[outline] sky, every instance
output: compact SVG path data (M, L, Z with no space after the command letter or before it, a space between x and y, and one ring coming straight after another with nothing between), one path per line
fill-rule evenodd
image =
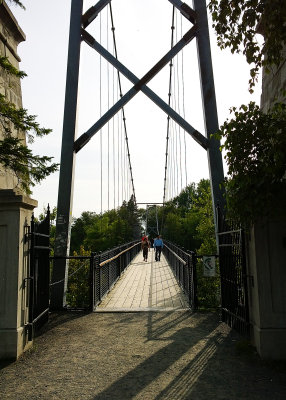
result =
M22 82L23 105L29 113L37 116L37 121L43 126L54 130L47 137L36 140L32 147L36 154L54 156L54 161L60 163L61 145L66 78L68 39L71 0L39 0L35 1L23 0L26 10L10 6L19 24L26 35L26 41L19 45L18 52L21 58L20 69L29 74ZM140 79L170 48L171 32L172 4L167 0L112 0L112 4L118 59ZM136 197L138 203L161 203L163 199L167 122L167 115L140 91L125 107L125 114ZM130 190L118 189L118 182L125 178L124 168L116 162L116 151L111 143L114 134L115 142L123 137L122 124L117 116L117 121L107 125L91 139L89 143L77 153L76 158L72 216L79 217L83 211L100 212L121 204L123 198L130 195ZM93 49L82 43L81 50L77 127L77 138L97 121L118 94L114 88L114 73ZM223 123L229 116L230 107L246 104L250 101L260 102L260 84L252 96L248 91L249 67L242 55L233 55L227 50L217 48L215 35L210 25L211 47L219 123ZM178 86L172 90L178 93L178 98L186 100L172 100L191 125L204 135L204 124L195 40L193 40L178 58ZM209 175L206 151L187 134L180 130L182 152L181 175L175 188L179 191L187 183L198 182ZM38 207L35 211L36 215L42 212L44 207L57 205L59 173L55 173L33 189L32 198L38 200ZM111 32L106 8L87 30L111 52ZM167 103L168 101L169 66L167 66L147 85ZM175 41L192 26L178 14L176 18ZM122 77L123 94L131 88L132 84ZM84 11L95 4L96 0L84 0ZM120 154L125 155L123 147L119 144ZM120 128L114 132L116 122ZM174 123L173 130L179 132ZM103 155L101 162L100 147ZM109 141L109 157L107 147Z

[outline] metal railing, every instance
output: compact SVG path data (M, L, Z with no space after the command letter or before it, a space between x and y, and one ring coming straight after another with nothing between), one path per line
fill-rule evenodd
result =
M137 255L141 249L141 242L137 241L134 241L123 245L104 252L99 254L93 254L92 257L90 276L91 284L91 299L92 309L94 310L104 297L112 288L123 272L133 259Z
M163 253L167 260L174 274L179 285L186 295L188 299L190 308L195 311L198 307L197 291L196 262L196 257L194 252L184 250L178 246L168 241L164 240Z
M219 230L218 234L219 240L219 255L220 265L221 287L221 298L222 320L241 333L248 335L250 328L249 315L248 290L246 264L245 243L244 231L240 226L227 219L226 221L218 208L217 212L219 224Z
M59 258L65 258L69 264L69 272L67 284L66 299L66 309L95 310L96 306L101 302L103 298L112 288L123 272L137 254L141 249L141 242L137 241L133 241L100 253L92 253L88 256L50 257L51 269L55 260ZM50 287L57 284L61 283L62 281L50 283Z

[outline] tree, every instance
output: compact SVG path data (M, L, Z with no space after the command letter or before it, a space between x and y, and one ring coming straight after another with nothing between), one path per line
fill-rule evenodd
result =
M226 152L225 158L229 168L228 176L225 180L228 214L235 220L248 226L259 218L265 216L282 215L285 211L283 205L283 193L285 193L286 156L284 151L286 138L286 106L282 103L272 104L272 109L264 113L254 102L231 109L232 118L224 123L215 137L225 140L222 147ZM286 39L286 4L284 0L210 0L209 6L212 14L213 24L218 36L218 43L221 48L229 47L232 52L242 52L246 57L247 63L254 65L251 69L250 92L255 84L259 70L263 66L266 73L270 72L274 67L278 68L285 59ZM281 87L277 89L277 98L285 98L285 86L281 82ZM263 39L260 44L256 38L257 32L262 33Z
M71 252L79 252L81 247L88 250L98 252L106 250L124 243L139 239L140 235L140 226L141 228L140 214L137 209L133 196L132 195L128 202L124 201L121 206L116 210L111 210L107 211L102 214L98 214L91 212L83 212L80 218L75 219L72 225L71 236Z
M229 169L229 175L225 181L228 213L233 219L246 225L254 222L261 216L285 215L286 171L286 104L276 103L268 113L264 113L255 103L251 103L247 106L243 105L238 109L234 108L230 109L235 118L225 121L217 135L219 139L225 138L223 148L226 152L226 159Z
M58 164L51 163L53 157L35 155L26 145L25 134L29 143L32 143L36 137L42 137L50 133L50 129L43 128L37 123L35 115L29 115L26 109L22 108L18 108L12 103L7 100L3 94L0 94L0 127L4 137L0 141L0 169L11 172L17 178L19 186L29 195L31 192L30 187L36 186L34 185L40 182L58 169ZM0 56L0 67L8 77L16 77L21 79L27 75L24 72L20 71L11 64L7 57ZM9 0L16 4L24 8L23 4L17 0Z
M242 52L245 56L248 63L253 65L250 71L250 78L249 83L251 92L257 80L258 72L263 65L268 72L272 66L278 67L285 56L283 52L286 42L286 32L285 28L286 20L286 5L285 0L210 0L209 5L213 22L213 26L217 34L217 40L218 44L222 49L229 47L233 53L238 53ZM260 44L256 36L258 32L263 34L263 39Z

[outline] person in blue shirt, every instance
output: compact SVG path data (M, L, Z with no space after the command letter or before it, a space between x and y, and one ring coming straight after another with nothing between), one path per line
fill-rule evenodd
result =
M163 241L160 237L160 235L159 234L155 240L154 239L154 244L153 244L155 252L155 261L160 261L161 252L164 246Z

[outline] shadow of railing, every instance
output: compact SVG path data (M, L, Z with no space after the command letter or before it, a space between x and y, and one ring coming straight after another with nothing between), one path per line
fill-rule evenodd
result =
M181 385L185 387L190 388L184 376L190 367L198 375L203 368L216 351L217 344L223 341L222 334L215 329L220 325L217 314L205 315L192 314L189 312L175 313L154 313L151 317L147 314L147 341L161 341L168 344L161 346L157 344L158 350L143 361L100 393L94 397L94 400L119 399L127 400L137 398L135 397L159 379L161 380L167 371L171 369L174 370L175 366L180 359L185 358L194 349L195 355L185 369L177 371L177 375L171 383L168 382L165 387L157 397L152 397L151 393L146 398L162 399L164 398L181 400L186 397L177 397L176 392ZM206 330L199 327L202 324L210 329L210 334L206 337Z

